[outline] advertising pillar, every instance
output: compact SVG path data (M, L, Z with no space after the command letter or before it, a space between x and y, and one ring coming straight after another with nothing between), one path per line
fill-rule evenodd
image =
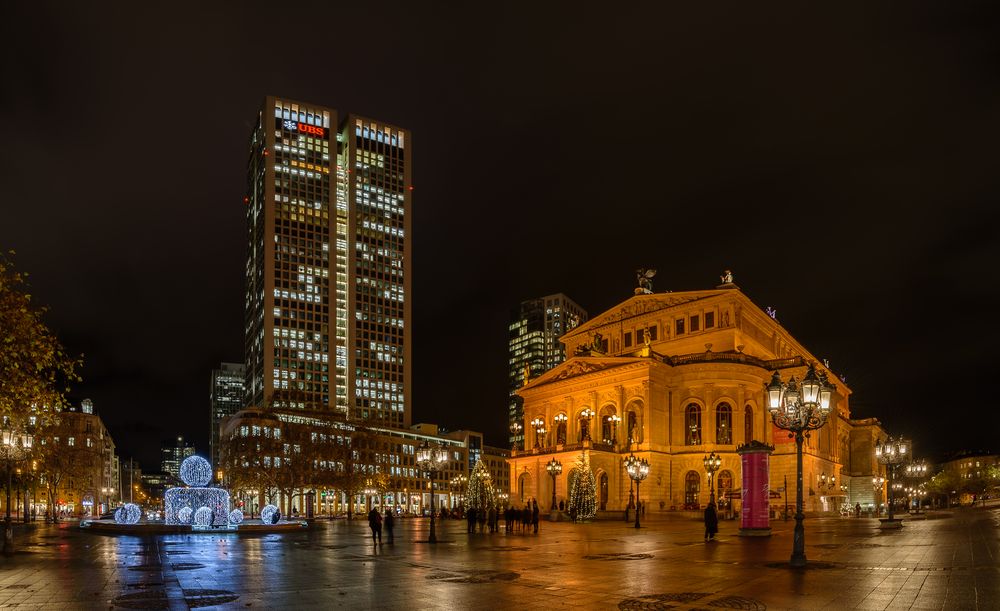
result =
M737 448L737 454L741 455L742 473L742 499L740 536L770 536L770 487L769 458L775 448L758 441L754 440Z

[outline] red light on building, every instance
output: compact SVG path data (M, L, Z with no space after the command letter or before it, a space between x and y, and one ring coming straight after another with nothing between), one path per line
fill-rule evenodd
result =
M413 189L414 191L414 187L412 185L408 187L408 190L412 191Z
M246 204L250 203L249 202L249 197L244 196L243 201Z
M270 155L269 154L268 150L266 149L263 150L263 155L266 156Z

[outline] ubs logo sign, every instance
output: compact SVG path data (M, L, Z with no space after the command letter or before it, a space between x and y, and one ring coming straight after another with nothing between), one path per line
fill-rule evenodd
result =
M324 138L327 138L327 129L322 127L310 125L308 124L292 120L286 119L282 121L282 125L286 130L299 132Z

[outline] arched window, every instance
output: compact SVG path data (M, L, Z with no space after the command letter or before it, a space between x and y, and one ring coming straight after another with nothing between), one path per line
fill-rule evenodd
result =
M684 488L685 494L685 508L696 508L700 507L700 483L701 479L699 473L695 471L689 471L685 477L685 484Z
M731 501L728 497L728 495L733 489L733 474L727 470L722 470L717 477L717 498L721 506L728 506Z
M558 419L556 427L556 444L565 444L567 437L567 422L563 419Z
M611 415L602 416L601 437L602 442L608 444L613 443L613 422L611 419Z
M753 409L748 403L744 410L744 442L748 444L753 440Z
M599 508L603 511L607 509L608 496L609 490L609 479L607 473L601 473L599 484L600 496L600 503Z
M726 445L732 444L732 409L728 403L722 403L717 406L716 415L716 443Z
M693 403L688 405L686 409L685 428L685 445L699 445L702 443L701 426L701 411L698 405Z
M528 478L528 474L522 474L518 481L518 488L519 498L522 504L525 500L525 492L526 482Z

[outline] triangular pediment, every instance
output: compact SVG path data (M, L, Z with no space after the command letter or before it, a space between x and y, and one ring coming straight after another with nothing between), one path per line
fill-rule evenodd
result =
M550 384L595 373L603 373L611 370L645 362L651 362L649 358L631 357L604 357L581 356L573 357L536 378L532 379L517 392L533 389Z
M616 324L624 320L700 300L732 293L733 289L718 289L714 290L692 291L636 295L593 318L564 335L562 341L580 335L588 336L595 330L609 324Z

